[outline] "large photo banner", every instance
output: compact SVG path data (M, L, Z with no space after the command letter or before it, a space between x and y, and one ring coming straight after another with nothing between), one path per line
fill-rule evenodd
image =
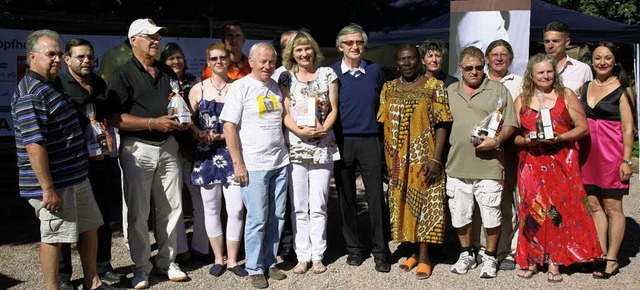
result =
M26 63L26 38L33 31L27 30L0 29L0 136L13 136L13 130L10 111L10 102L18 82L22 77L28 67ZM211 43L220 41L220 39L208 38L197 38L163 37L160 42L160 49L167 43L174 42L179 43L185 54L185 59L188 67L187 71L199 77L206 64L205 50ZM96 58L95 71L98 72L102 55L110 49L121 44L127 39L125 36L61 34L62 40L62 47L64 50L65 42L77 37L83 38L89 40L93 45ZM247 39L243 48L244 53L248 55L249 49L252 45L261 40L249 40ZM125 28L122 33L126 33Z
M515 74L523 75L528 60L530 35L530 18L531 0L513 0L509 1L499 0L451 0L449 55L449 74L461 78L457 65L459 52L466 47L472 45L477 47L486 53L487 46L494 40L502 39L506 41L512 46L514 53L514 58L509 70Z

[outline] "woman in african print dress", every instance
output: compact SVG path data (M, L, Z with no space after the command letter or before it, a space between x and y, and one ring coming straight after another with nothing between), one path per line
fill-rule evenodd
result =
M420 73L420 54L417 48L411 45L403 45L396 51L396 64L401 76L384 84L381 94L378 119L384 126L384 148L389 180L389 202L393 240L398 243L405 242L411 243L414 248L411 256L400 265L401 270L409 271L418 264L416 279L426 279L432 274L428 254L428 243L442 244L444 240L445 216L444 206L445 182L441 157L446 139L446 123L452 121L445 89L442 81L428 78Z

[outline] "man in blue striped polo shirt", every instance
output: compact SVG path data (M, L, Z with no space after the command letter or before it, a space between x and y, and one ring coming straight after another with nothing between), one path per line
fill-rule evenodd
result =
M11 100L12 114L17 152L17 163L19 171L19 188L21 196L28 199L41 223L40 230L41 238L39 258L47 289L58 289L58 263L61 243L78 243L78 251L83 262L84 282L85 289L113 289L102 283L96 271L97 228L104 223L86 175L88 168L88 156L85 146L84 135L79 123L76 110L62 88L58 74L62 70L60 39L59 34L50 30L39 30L30 34L27 38L26 52L29 69L19 84Z

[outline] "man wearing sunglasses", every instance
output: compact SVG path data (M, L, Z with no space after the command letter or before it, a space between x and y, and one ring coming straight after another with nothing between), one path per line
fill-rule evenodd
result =
M156 60L158 53L161 35L167 32L167 28L156 26L152 19L137 19L130 25L128 36L133 48L133 57L115 71L108 85L107 102L110 125L119 128L121 139L119 157L123 174L124 194L124 205L127 209L126 224L127 238L131 257L135 265L132 287L136 289L149 287L149 274L153 267L151 260L151 247L148 232L147 220L149 216L151 199L154 201L155 233L158 245L158 252L154 259L156 268L173 281L185 281L188 277L175 262L177 250L177 236L176 227L182 213L182 179L181 168L178 158L178 145L172 133L177 130L186 130L190 124L184 124L175 120L175 116L167 114L167 108L171 97L176 90L181 90L175 73L170 67Z
M446 165L447 187L452 224L456 230L462 249L458 260L450 270L457 274L465 274L471 269L476 267L475 251L471 242L471 226L475 204L477 201L486 237L486 250L482 260L481 278L495 278L497 274L497 266L496 255L501 223L501 197L503 189L503 173L501 144L506 141L515 130L517 123L512 98L507 88L502 84L487 77L484 73L484 53L477 47L469 46L460 51L458 67L463 79L449 86L447 90L451 112L454 120L450 137L451 147ZM471 134L478 123L497 111L502 114L502 126L494 136L480 135L477 142L470 143Z

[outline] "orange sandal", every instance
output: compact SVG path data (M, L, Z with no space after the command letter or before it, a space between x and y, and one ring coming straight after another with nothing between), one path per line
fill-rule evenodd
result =
M428 263L419 263L417 268L416 277L419 280L426 279L430 277L432 273L431 265Z
M412 257L410 257L407 259L401 264L399 266L400 269L406 272L408 272L416 266L418 261L414 258Z

